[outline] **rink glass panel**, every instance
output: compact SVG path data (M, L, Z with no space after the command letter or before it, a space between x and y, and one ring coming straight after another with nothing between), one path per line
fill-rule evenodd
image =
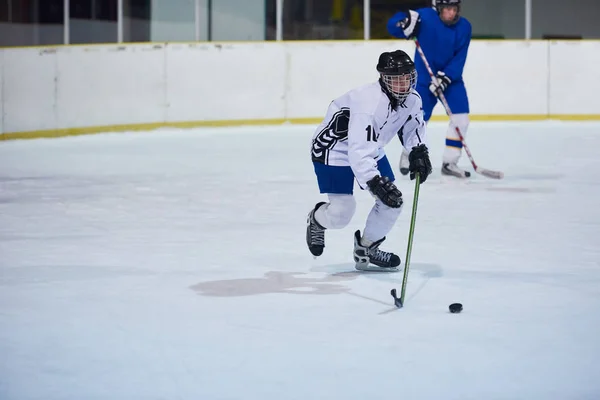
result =
M30 46L68 44L131 42L250 41L277 40L277 4L283 4L280 21L283 40L360 40L365 38L364 20L368 18L370 39L392 39L386 29L387 20L396 12L430 6L430 0L281 0L121 0L0 0L0 46ZM531 38L536 39L600 39L600 33L600 2L595 0L571 0L566 9L564 0L465 0L462 4L462 13L473 25L473 39L524 39L526 34L526 5L531 4Z
M76 44L99 43L112 43L117 42L118 24L118 4L117 0L69 0L69 44Z
M571 0L568 2L557 0L532 0L532 39L600 39L600 2L596 0Z
M134 0L123 0L124 4L123 18L124 22L124 41L143 42L194 41L196 29L196 0L170 0L166 1Z
M64 0L0 0L0 46L27 46L64 44Z

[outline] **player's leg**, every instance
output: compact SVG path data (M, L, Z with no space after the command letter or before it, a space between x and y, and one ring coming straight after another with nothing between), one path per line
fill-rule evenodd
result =
M380 250L379 247L396 222L401 212L402 208L392 208L387 206L378 199L377 200L368 215L362 237L359 230L355 232L354 245L354 259L356 263L356 269L361 270L386 270L395 271L400 264L400 258L395 254ZM386 156L378 161L378 168L382 177L387 177L393 182L395 178L391 166ZM377 267L373 267L368 264L374 264Z
M419 82L417 85L416 90L419 94L421 96L424 116L425 123L429 121L432 115L433 110L438 100L436 96L432 94L430 90L429 91L429 87L430 81L426 82Z
M356 202L353 195L354 177L351 167L331 166L316 162L313 163L320 193L328 195L328 202L318 202L308 215L307 223L306 236L307 245L311 253L315 256L320 256L323 252L325 246L324 239L325 229L340 229L346 226L351 220L354 214L356 207Z
M469 102L465 87L463 82L455 82L449 86L445 93L450 109L453 114L448 127L446 138L446 145L443 156L442 174L464 178L470 176L470 172L464 170L458 167L457 164L461 156L463 146L455 127L459 128L462 135L466 137L467 130L469 125Z
M429 83L419 82L416 88L422 99L423 110L424 112L424 119L427 123L431 117L432 113L437 101L437 99L431 92L428 88ZM402 175L408 175L409 171L409 159L408 157L409 153L403 146L402 153L400 159L399 169Z

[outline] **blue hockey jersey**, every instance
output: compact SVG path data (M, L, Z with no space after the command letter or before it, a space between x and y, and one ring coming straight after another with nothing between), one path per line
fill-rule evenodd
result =
M436 10L432 8L422 8L415 11L422 17L417 38L434 73L442 71L450 78L452 82L461 81L464 67L466 61L468 48L470 44L472 29L470 22L461 16L454 25L446 25L440 18ZM387 29L391 35L400 38L406 38L399 23L408 15L404 12L399 12L388 20ZM421 84L429 84L430 78L427 70L419 55L415 54L414 59L418 75L418 79Z

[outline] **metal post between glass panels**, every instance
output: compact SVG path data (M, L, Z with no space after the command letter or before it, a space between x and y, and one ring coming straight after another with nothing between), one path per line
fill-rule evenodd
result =
M525 0L525 37L526 41L531 39L532 31L532 0Z
M117 25L117 40L118 44L123 42L123 37L124 17L123 19L124 13L124 4L123 0L118 0L117 6L118 4Z
M276 3L276 40L279 41L283 40L283 14L284 0L277 0Z
M363 3L363 14L364 36L364 40L369 40L370 38L370 0L364 0Z
M63 43L66 45L70 44L70 0L64 0L63 7L63 17L64 21L63 22Z
M212 13L213 9L212 4L212 0L207 0L207 39L208 41L212 41L212 40L213 34L212 36L213 28Z
M201 26L200 22L201 6L200 1L202 0L196 0L195 3L195 39L196 41L200 41L201 35Z

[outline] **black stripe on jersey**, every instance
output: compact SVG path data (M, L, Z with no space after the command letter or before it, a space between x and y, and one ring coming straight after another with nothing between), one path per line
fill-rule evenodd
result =
M401 127L397 134L402 144L403 145L404 145L403 136L404 132L404 128L407 123L412 119L412 115L409 114L408 118L407 119Z
M402 145L404 145L403 137L404 131L403 133L404 128L404 124L397 133L397 134Z
M420 144L421 142L422 144L422 141L419 134L418 129L417 127L415 130L417 138L418 138ZM418 125L422 125L422 124L418 117L415 117L415 119L418 124Z
M390 104L388 104L386 119L382 126L378 128L380 129L379 130L383 129L383 128L387 123L389 119L392 108L392 105Z
M335 146L338 141L347 140L350 114L350 108L344 107L335 113L326 127L317 134L312 144L311 157L313 161L327 164L328 162L329 151Z

